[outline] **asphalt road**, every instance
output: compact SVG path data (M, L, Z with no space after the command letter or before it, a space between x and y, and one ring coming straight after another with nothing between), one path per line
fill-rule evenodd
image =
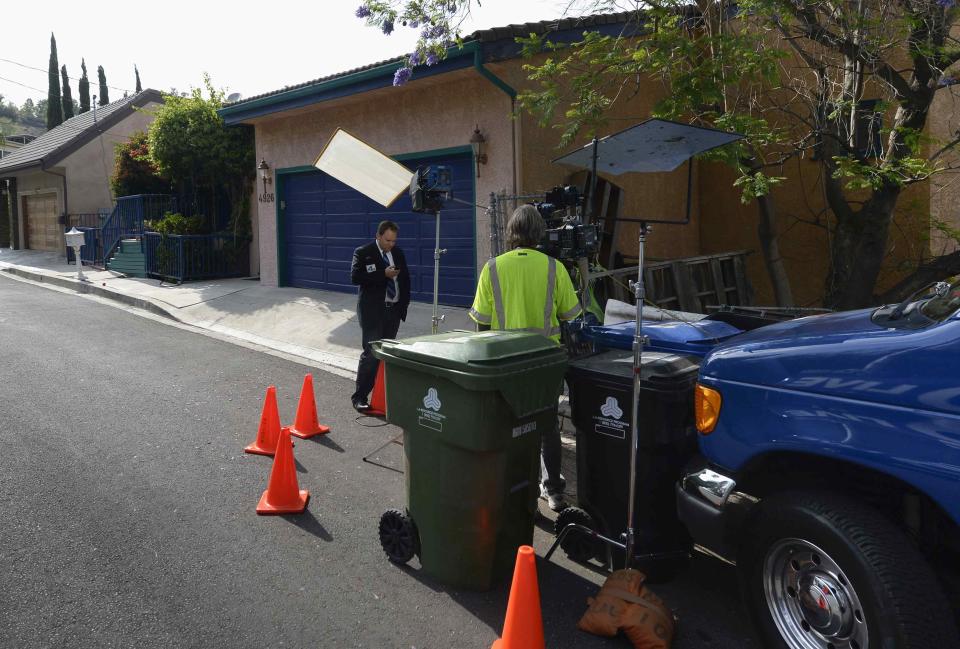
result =
M349 406L350 381L286 360L164 324L86 299L0 277L0 648L192 647L241 649L270 647L487 648L502 630L508 584L486 593L459 592L436 583L415 569L391 566L380 549L375 526L385 508L403 506L403 476L361 460L397 432L393 427L364 427ZM313 370L321 421L333 427L328 436L295 443L300 487L312 491L308 509L302 516L260 517L253 511L270 475L271 459L241 452L255 435L265 387L276 384L283 423L291 421L302 381ZM699 557L688 574L655 588L681 616L676 649L729 649L759 646L749 636L731 567ZM575 624L604 575L558 555L552 563L537 560L547 648L629 648L626 638L602 639L577 631ZM390 445L379 456L386 463L402 467L401 447ZM535 536L536 553L542 557L553 538L541 528Z

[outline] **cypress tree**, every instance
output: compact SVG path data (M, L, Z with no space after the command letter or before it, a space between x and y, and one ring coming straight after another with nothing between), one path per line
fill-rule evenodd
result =
M79 82L79 101L80 103L79 112L82 113L89 111L91 107L90 103L89 82L85 65L85 60L82 58L82 75Z
M104 106L110 103L108 89L104 70L102 66L98 66L99 94L98 105Z
M61 102L60 83L60 74L57 56L56 42L53 33L51 33L51 46L48 75L49 80L46 116L46 125L48 130L60 125L63 121L63 115Z
M62 90L62 106L63 118L64 120L72 118L74 115L72 95L69 84L69 78L65 64L61 66Z
M136 93L140 93L142 90L141 81L140 79L138 70L136 64L135 67L135 76L136 80L135 91Z

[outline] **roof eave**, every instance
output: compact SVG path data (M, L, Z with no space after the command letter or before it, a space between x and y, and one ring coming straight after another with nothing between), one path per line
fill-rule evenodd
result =
M17 164L13 166L5 168L0 168L0 178L5 178L10 177L14 174L35 167L42 169L43 167L43 159L39 159Z
M260 98L255 100L221 108L218 112L227 125L235 125L259 117L385 87L392 86L394 74L405 61L403 56L376 67ZM472 66L474 52L480 44L471 40L460 47L449 48L446 58L433 66L419 66L416 71L417 78L424 78Z

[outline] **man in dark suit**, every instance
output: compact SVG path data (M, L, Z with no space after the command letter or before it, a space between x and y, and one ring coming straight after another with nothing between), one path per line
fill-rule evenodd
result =
M360 287L357 311L362 333L362 352L359 363L356 381L356 389L351 398L354 408L362 413L370 409L368 397L374 386L379 362L372 354L370 343L375 340L395 338L401 321L405 320L410 300L410 277L404 254L396 244L398 233L398 225L391 221L383 221L378 226L376 240L355 250L352 260L351 282Z

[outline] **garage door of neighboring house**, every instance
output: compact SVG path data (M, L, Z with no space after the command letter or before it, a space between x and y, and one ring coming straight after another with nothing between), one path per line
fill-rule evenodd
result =
M56 193L24 196L24 220L25 236L27 247L34 250L57 251L63 251L62 229L58 221L57 198Z
M319 170L282 175L280 222L278 226L280 285L347 292L357 291L350 281L350 265L354 248L374 240L379 222L387 218L398 223L399 231L398 245L404 250L411 273L412 300L431 302L433 287L433 253L435 245L435 220L433 214L418 214L410 211L411 203L406 191L388 210ZM468 305L472 302L476 280L475 209L470 206L451 202L441 213L441 247L448 251L441 258L439 302L451 305ZM474 176L471 153L402 160L404 165L412 170L420 166L442 164L452 166L454 197L474 203Z

